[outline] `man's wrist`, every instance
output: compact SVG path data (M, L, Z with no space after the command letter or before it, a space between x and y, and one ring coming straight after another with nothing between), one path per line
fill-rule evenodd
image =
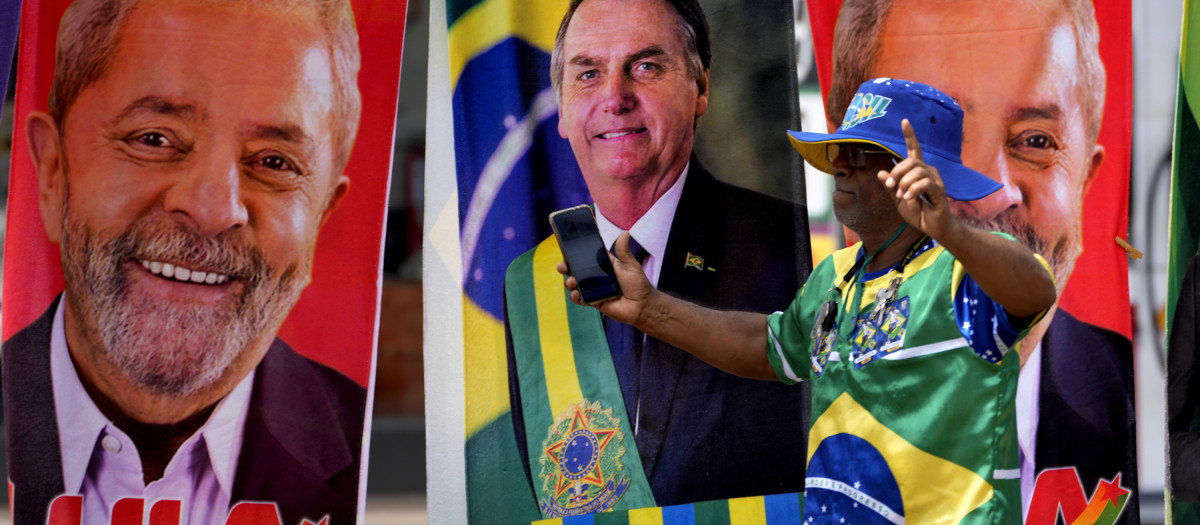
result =
M970 225L960 220L948 213L948 217L940 232L925 232L935 241L943 246L953 254L963 242L968 242L974 228Z
M671 297L655 288L651 288L641 309L636 317L634 325L640 330L646 333L657 333L672 316L669 312Z

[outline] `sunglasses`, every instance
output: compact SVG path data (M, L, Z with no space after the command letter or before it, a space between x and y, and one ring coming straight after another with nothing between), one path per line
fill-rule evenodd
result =
M852 168L866 168L868 155L884 155L890 157L895 161L895 156L888 151L864 147L860 145L852 143L847 144L841 143L826 143L826 157L828 162L832 164L842 155L844 154L848 165Z

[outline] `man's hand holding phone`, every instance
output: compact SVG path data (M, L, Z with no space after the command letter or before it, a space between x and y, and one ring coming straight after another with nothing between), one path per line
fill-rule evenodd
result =
M580 298L577 302L590 305L599 303L621 295L621 290L615 277L612 262L600 234L591 207L582 205L554 212L549 217L551 225L567 266L569 274L575 277Z
M629 232L622 233L615 244L616 258L608 252L600 235L592 209L585 205L554 212L550 216L551 225L565 260L556 269L567 277L564 284L570 291L570 299L578 304L595 306L604 314L631 325L637 320L648 300L655 291L629 246Z
M657 291L646 277L641 265L634 256L629 247L629 232L623 232L615 243L616 258L609 254L614 272L622 293L605 301L592 304L604 314L626 324L637 326L652 297ZM571 300L578 304L585 304L580 293L577 279L570 274L567 264L560 263L556 269L567 277L564 283L570 293Z

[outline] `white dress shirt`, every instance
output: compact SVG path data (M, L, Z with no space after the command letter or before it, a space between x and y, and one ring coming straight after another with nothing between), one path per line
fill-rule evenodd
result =
M682 191L690 166L690 161L673 185L654 203L650 209L637 220L629 230L630 234L647 252L648 256L643 262L643 268L651 284L657 287L669 234L675 213L681 198ZM623 230L615 225L604 216L603 210L597 203L597 224L604 243L610 249Z
M54 400L61 453L65 493L83 495L83 523L109 523L114 503L123 498L144 498L143 516L148 516L153 505L160 500L180 500L180 523L195 525L223 524L228 512L254 374L248 374L226 398L219 402L206 422L179 447L160 479L145 485L140 457L132 440L101 413L82 385L69 354L65 336L63 299L59 303L54 319L51 337L51 369Z

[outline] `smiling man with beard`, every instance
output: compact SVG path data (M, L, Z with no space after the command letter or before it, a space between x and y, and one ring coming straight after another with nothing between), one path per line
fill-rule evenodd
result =
M348 1L190 2L179 0L78 1L68 9L61 23L49 113L32 112L25 125L38 180L39 205L47 236L59 246L66 289L42 317L4 343L5 406L13 516L17 523L45 523L49 504L61 495L81 495L83 522L104 524L117 517L120 500L141 499L148 514L177 506L180 523L221 523L239 502L273 503L283 522L353 523L356 514L365 405L365 389L339 373L297 354L275 335L310 280L317 233L349 189L343 171L356 135L361 105L356 78L360 62L354 18Z

